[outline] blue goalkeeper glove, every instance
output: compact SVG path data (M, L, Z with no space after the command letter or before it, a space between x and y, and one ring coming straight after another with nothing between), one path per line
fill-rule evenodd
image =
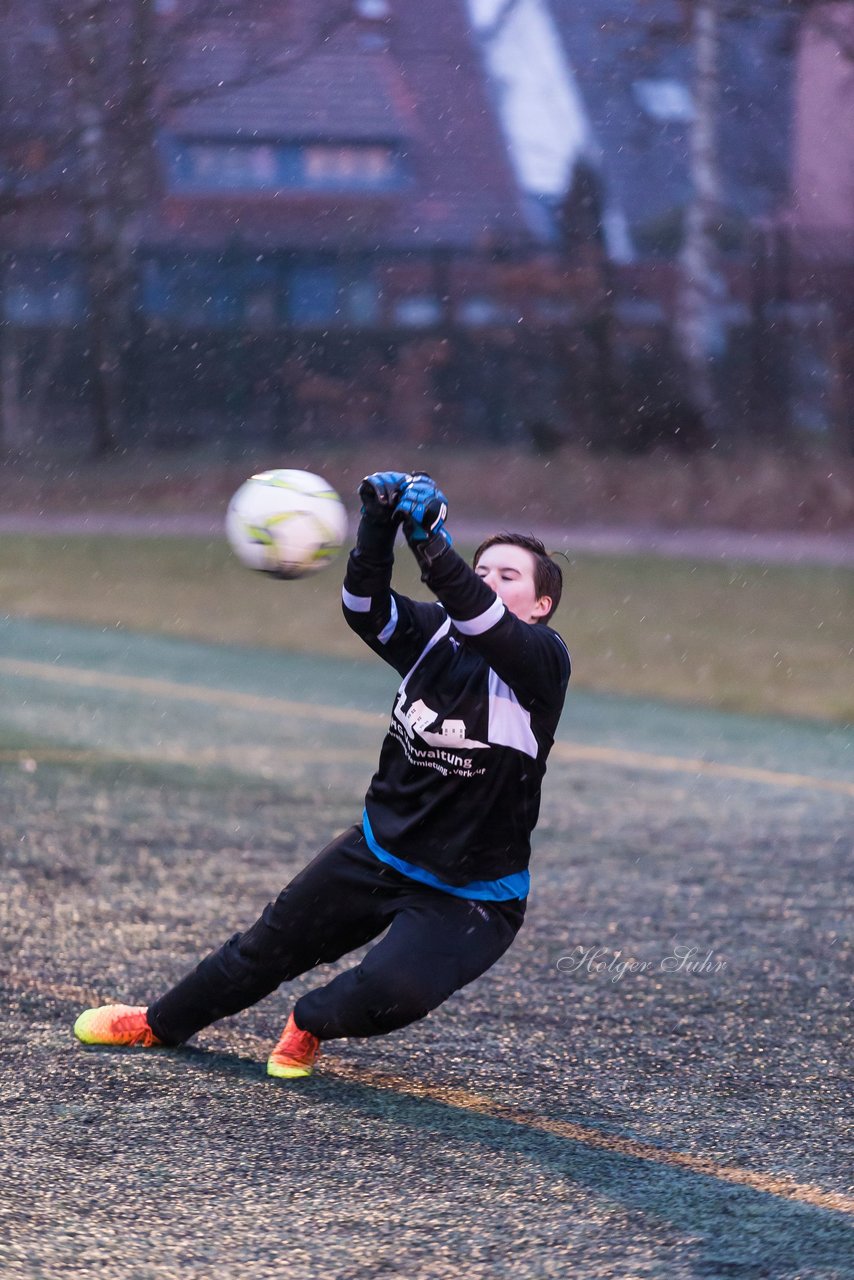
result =
M409 545L428 565L452 545L452 539L444 524L448 509L446 497L427 474L418 473L410 478L395 506L394 517L401 522Z
M362 501L361 515L374 523L391 525L394 520L396 504L408 483L413 479L411 474L392 471L385 471L371 474L362 480L358 491Z

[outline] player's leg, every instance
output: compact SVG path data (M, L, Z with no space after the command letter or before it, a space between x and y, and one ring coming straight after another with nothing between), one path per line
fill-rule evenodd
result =
M287 981L321 963L330 962L376 937L391 921L399 876L374 858L366 846L361 829L356 826L341 835L314 858L264 911L254 924L203 959L195 969L146 1009L111 1005L81 1014L74 1031L86 1043L109 1043L178 1045L209 1024L252 1005Z
M360 964L333 979L330 983L301 997L293 1012L298 1027L321 1040L376 1035L399 1029L423 1017L492 966L512 943L524 918L524 902L501 903L470 901L419 886L408 894L385 937L371 949Z

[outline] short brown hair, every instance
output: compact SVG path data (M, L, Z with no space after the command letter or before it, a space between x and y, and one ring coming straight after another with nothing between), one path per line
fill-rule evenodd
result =
M490 536L482 542L475 552L472 563L475 569L484 551L495 545L511 545L518 546L530 552L535 559L534 584L537 599L547 596L551 598L552 606L548 614L537 621L545 623L552 617L560 602L563 582L561 569L551 558L544 544L535 536L508 532L502 532Z

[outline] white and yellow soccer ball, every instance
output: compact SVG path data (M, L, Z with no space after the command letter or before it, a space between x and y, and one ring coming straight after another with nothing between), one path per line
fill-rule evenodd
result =
M336 556L347 535L347 515L339 496L321 477L302 470L278 469L258 473L245 481L230 500L226 516L226 536L233 550L242 563L251 569L268 572L287 579L299 578L322 569Z

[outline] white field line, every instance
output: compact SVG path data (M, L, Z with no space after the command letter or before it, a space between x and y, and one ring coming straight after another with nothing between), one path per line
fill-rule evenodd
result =
M388 721L386 714L304 702L146 677L104 672L90 669L18 659L0 659L0 674L10 678L34 679L71 686L134 693L149 697L305 718L335 724L357 725L376 730ZM854 797L854 782L701 760L559 741L553 746L552 759L563 763L596 762L622 768L718 777L791 789L821 790ZM38 759L38 751L21 753Z

